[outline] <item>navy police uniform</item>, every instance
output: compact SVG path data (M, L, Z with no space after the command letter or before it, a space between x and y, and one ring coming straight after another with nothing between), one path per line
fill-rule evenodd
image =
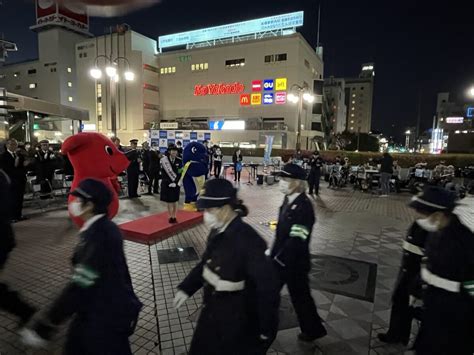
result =
M86 222L80 232L80 241L75 250L72 258L73 274L71 280L48 311L45 318L37 323L34 329L43 338L47 339L51 337L54 327L62 323L72 316L76 315L69 328L65 348L65 355L128 355L132 354L128 338L133 334L140 310L141 304L134 292L123 248L123 242L121 234L117 226L109 220L105 214L97 214ZM101 205L108 206L111 200L111 195L107 187L100 182L92 179L86 179L80 183L79 187L71 193L85 200L92 200L95 206ZM102 207L105 212L107 207Z
M238 216L221 230L211 230L206 248L201 260L177 288L190 296L203 287L203 308L192 340L189 355L220 355L224 354L239 355L265 354L268 347L276 335L278 322L279 290L275 272L269 259L265 256L266 244L253 228L247 224ZM219 203L229 203L235 196L235 191L229 181L222 179L217 179L206 182L205 193L200 196L197 203L199 208L217 207ZM263 341L258 337L262 334L268 337L268 341ZM228 191L228 201L221 200Z
M414 315L415 308L411 306L410 300L421 299L421 284L420 274L421 260L424 255L424 247L429 232L424 229L415 221L410 228L402 247L404 252L398 278L392 298L392 305L389 331L385 334L379 334L379 340L390 343L396 343L400 342L406 345L409 341L411 330L411 326Z
M137 149L132 149L128 151L127 150L126 155L130 163L127 168L128 190L128 194L129 198L134 198L139 197L138 192L139 179L140 169L140 163L139 161L140 155ZM139 141L133 138L129 143L136 143Z
M323 159L319 156L320 155L315 153L311 158L309 162L310 168L310 172L308 178L309 190L309 194L313 194L313 190L318 196L319 192L319 188L321 175L321 169L323 165Z
M305 193L301 193L290 203L287 195L284 202L280 209L275 241L271 250L271 256L278 272L281 288L286 284L302 331L300 335L300 340L313 340L326 335L326 331L318 314L309 286L308 274L311 266L309 246L311 239L311 233L315 220L313 205ZM280 177L306 180L305 170L294 164L286 164Z
M36 177L38 181L41 185L41 193L46 194L51 193L51 187L53 182L54 172L57 167L58 162L56 156L53 151L48 150L44 151L40 149L35 155L35 162L37 177ZM39 142L41 144L49 144L48 140L44 140Z

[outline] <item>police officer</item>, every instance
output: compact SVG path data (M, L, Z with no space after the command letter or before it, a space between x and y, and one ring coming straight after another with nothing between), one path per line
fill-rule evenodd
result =
M126 153L126 155L130 162L130 163L127 169L128 187L128 194L129 198L136 198L140 197L138 194L139 177L140 169L140 164L141 160L139 156L139 153L137 149L138 140L133 138L130 142L131 147Z
M53 180L54 172L57 166L57 160L54 152L50 150L49 141L47 140L43 140L39 142L40 146L39 150L35 153L35 162L37 174L37 179L41 185L41 193L45 196L41 197L51 197L46 195L51 193L52 184Z
M310 269L310 254L309 247L311 239L311 233L315 220L313 205L305 193L306 189L306 170L295 164L291 163L285 165L281 173L280 188L285 195L284 202L280 209L275 241L270 254L278 271L281 288L286 284L302 331L298 336L299 340L309 342L325 336L327 333L317 312L316 306L310 292L308 276Z
M431 206L438 210L418 224L430 232L425 245L425 255L422 262L421 277L424 283L424 289L423 296L424 308L420 330L414 346L418 355L439 355L443 354L472 355L474 351L474 235L470 229L463 225L459 219L453 212L455 205L455 194L440 187L429 187L419 196L413 198L411 206L415 207L420 205Z
M12 203L11 200L11 190L10 180L6 173L0 169L0 196L2 197L2 201L0 204L0 272L4 267L10 253L15 248L15 242L14 233L11 224L11 212L10 207ZM0 309L8 312L18 317L20 322L19 327L22 328L31 318L35 312L37 310L20 298L18 293L10 289L8 285L0 282Z
M279 289L275 271L270 261L265 255L266 243L251 226L242 221L241 217L247 214L247 209L237 197L237 192L229 181L224 179L213 179L206 182L203 193L201 193L196 205L204 210L204 222L211 230L206 249L201 260L178 287L174 303L176 308L180 307L186 300L200 289L204 288L203 306L191 344L189 355L216 355L229 354L234 355L265 354L276 334L278 322Z
M69 211L74 216L82 218L85 222L80 231L80 240L72 256L73 273L70 281L42 318L35 323L32 330L23 336L23 341L28 345L39 345L52 337L57 326L75 315L68 332L64 353L68 355L100 354L121 355L132 354L128 338L134 331L141 305L134 292L124 253L122 236L117 226L107 218L107 209L112 200L112 193L102 182L92 179L84 179L72 193L77 199L69 204Z
M319 196L319 189L321 174L321 169L323 165L323 160L320 156L318 151L314 151L312 155L309 162L310 168L310 173L308 177L309 190L309 194L312 195L314 190L317 196L318 194Z
M404 252L397 282L392 298L392 306L389 329L387 333L378 334L378 338L383 342L390 343L400 343L407 345L410 337L412 320L418 308L414 306L421 301L421 281L420 276L421 260L424 255L424 248L429 232L423 227L425 219L430 214L441 210L436 205L417 202L412 205L420 217L411 226L402 247ZM417 201L422 201L420 196Z

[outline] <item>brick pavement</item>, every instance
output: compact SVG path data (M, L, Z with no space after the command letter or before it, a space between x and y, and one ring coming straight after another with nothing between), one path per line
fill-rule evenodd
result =
M312 292L328 331L328 336L317 342L316 347L309 347L296 341L297 329L294 314L288 303L287 290L282 291L283 308L281 315L285 323L269 353L276 354L402 354L403 348L381 344L376 339L376 334L386 330L389 317L391 292L398 270L401 254L401 240L414 215L406 206L409 195L393 196L387 199L347 189L334 191L323 188L321 198L316 200L317 223L314 228L311 250L314 255L332 256L361 261L376 266L376 278L372 288L362 283L374 295L373 302L348 296L337 290L333 292L322 290L315 278ZM157 251L192 246L198 254L202 254L208 230L201 224L152 247L125 241L126 252L135 290L144 304L136 332L131 338L134 354L185 354L189 346L201 300L200 292L190 299L178 313L172 306L175 288L194 265L195 261L160 264ZM65 210L47 212L15 225L18 244L2 277L23 293L26 299L40 307L47 306L69 277L69 257L76 240L76 231L69 221ZM247 219L269 243L274 233L264 223L275 219L282 198L277 186L249 186L241 184L240 195L251 210ZM16 320L5 313L0 313L0 354L59 354L64 337L64 328L48 349L34 352L19 345L15 332ZM166 209L156 197L143 197L135 202L123 200L117 221L121 222ZM348 261L337 266L337 259L333 259L329 270L317 270L317 277L324 277L329 281L346 277L345 272L355 272L363 282L362 269L354 269L356 262ZM474 197L465 198L458 212L467 224L474 228L474 216L468 210L474 206Z

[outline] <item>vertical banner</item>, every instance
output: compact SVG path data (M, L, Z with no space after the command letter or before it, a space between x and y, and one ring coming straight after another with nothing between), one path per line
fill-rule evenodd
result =
M265 147L264 156L264 164L270 164L270 160L272 148L274 137L273 135L266 135Z

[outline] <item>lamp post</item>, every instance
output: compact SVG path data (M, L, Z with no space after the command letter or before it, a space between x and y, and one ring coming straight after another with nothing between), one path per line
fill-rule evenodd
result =
M298 104L297 117L297 126L296 135L297 133L296 142L296 151L301 150L301 116L303 108L303 101L308 103L312 103L315 101L315 97L307 86L301 86L294 83L290 89L290 92L288 96L288 101L294 104Z
M106 75L109 79L110 90L111 112L111 128L113 136L116 136L117 132L116 101L117 84L120 79L120 75L118 72L117 67L120 60L124 61L126 64L126 71L122 74L126 81L134 81L135 75L130 69L130 64L127 58L120 56L114 59L105 55L98 55L95 59L95 63L94 67L90 69L90 76L96 80L100 80L103 74L103 70L99 68L98 62L100 58L104 58L106 62L105 71Z

